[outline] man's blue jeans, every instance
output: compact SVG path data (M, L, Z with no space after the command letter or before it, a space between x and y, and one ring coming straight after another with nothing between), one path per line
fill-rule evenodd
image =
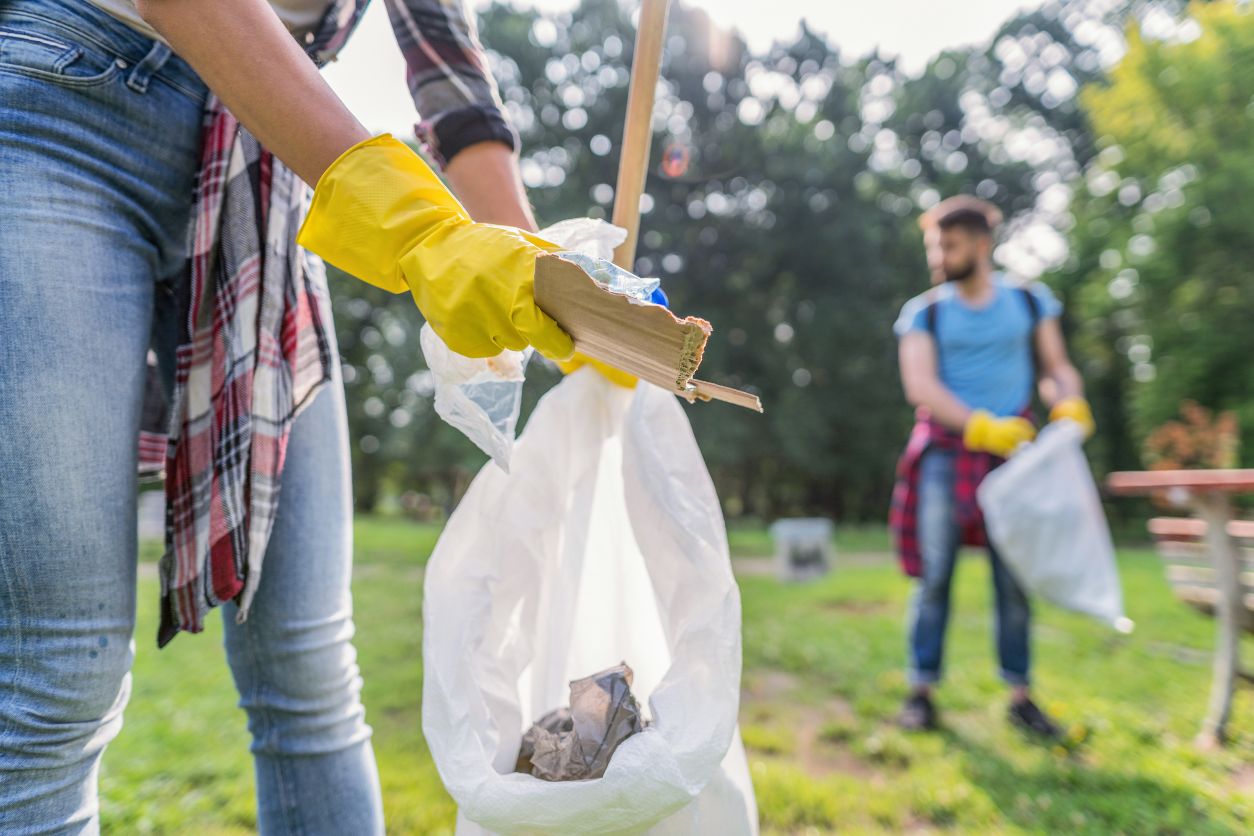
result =
M0 5L0 525L0 834L98 832L96 781L101 753L120 728L128 695L136 598L136 459L146 355L151 345L168 364L177 315L175 278L186 255L186 235L200 146L205 86L184 62L114 19L77 0L11 0ZM252 736L262 833L381 834L382 813L376 768L359 695L361 681L351 640L351 505L345 405L338 377L294 423L264 579L247 622L237 626L231 605L224 610L226 652ZM207 725L202 731L205 748L242 745ZM184 635L166 653L205 638Z
M955 454L949 451L933 449L925 453L920 465L917 509L919 538L923 569L911 601L909 622L910 680L913 685L929 685L939 682L943 668L944 639L950 612L951 585L960 544L960 531L956 519L954 489ZM1029 640L1030 610L1026 596L991 546L989 552L996 603L996 644L1002 678L1010 685L1028 685L1030 658Z

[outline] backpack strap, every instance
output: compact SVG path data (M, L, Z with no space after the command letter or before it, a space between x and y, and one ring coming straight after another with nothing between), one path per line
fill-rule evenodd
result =
M1031 326L1029 336L1033 370L1033 380L1039 380L1041 366L1035 338L1038 327L1041 321L1041 314L1039 301L1029 287L1024 286L1018 289L1029 312Z
M940 343L938 329L939 299L929 302L924 311L926 331L933 337L934 349L938 370L940 361Z
M1019 290L1024 300L1030 316L1032 330L1034 331L1039 324L1041 319L1040 307L1039 302L1034 293L1027 287L1020 287Z

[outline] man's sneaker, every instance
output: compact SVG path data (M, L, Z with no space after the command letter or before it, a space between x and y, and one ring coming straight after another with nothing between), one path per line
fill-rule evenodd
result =
M909 731L918 731L933 730L937 728L937 715L936 710L929 696L925 693L914 693L906 701L898 716L898 725L902 728Z
M1043 712L1031 699L1026 698L1010 705L1008 712L1008 718L1012 725L1032 734L1048 739L1054 739L1060 737L1062 733L1060 727Z

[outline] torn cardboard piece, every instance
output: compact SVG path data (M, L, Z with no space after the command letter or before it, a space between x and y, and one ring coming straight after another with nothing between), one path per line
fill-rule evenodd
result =
M719 400L762 412L760 400L752 394L694 379L712 329L710 323L697 317L678 318L665 307L637 302L624 295L612 292L596 282L580 267L553 254L537 258L535 281L536 303L573 338L577 349L584 354L689 400Z

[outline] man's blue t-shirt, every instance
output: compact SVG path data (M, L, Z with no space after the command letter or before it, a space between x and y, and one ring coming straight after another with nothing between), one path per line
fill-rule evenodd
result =
M1021 290L999 273L993 276L995 294L990 302L978 308L971 307L961 298L952 284L945 284L931 289L906 303L893 328L899 339L912 331L928 331L926 308L936 303L935 329L941 382L962 402L973 409L985 409L998 416L1018 415L1030 404L1035 383L1032 334L1032 314ZM1044 284L1033 283L1027 288L1036 300L1039 318L1059 317L1062 305Z

